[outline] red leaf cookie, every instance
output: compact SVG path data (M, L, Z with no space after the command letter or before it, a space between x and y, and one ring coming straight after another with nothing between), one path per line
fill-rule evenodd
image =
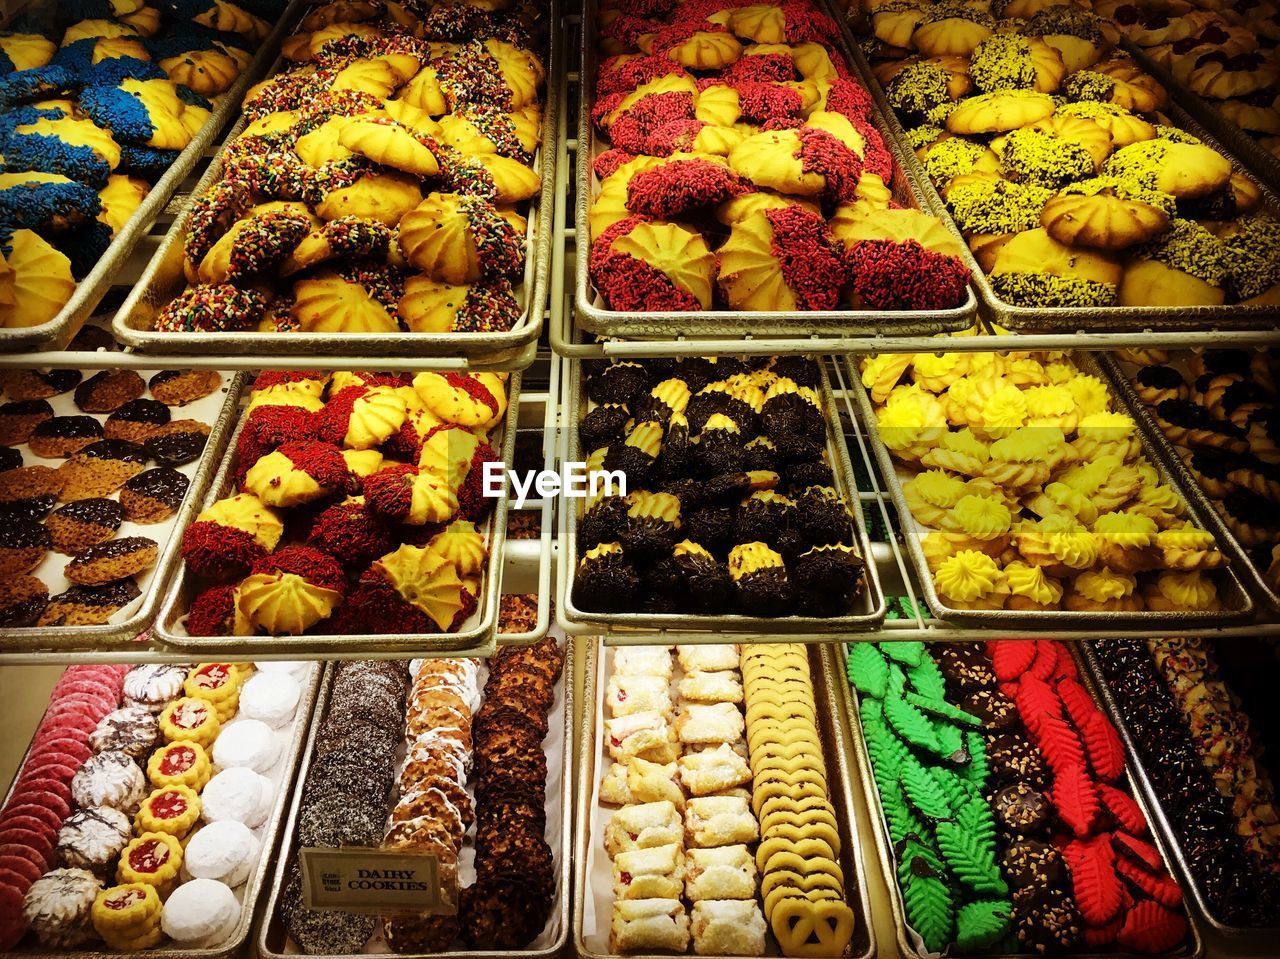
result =
M1086 724L1092 716L1100 712L1093 699L1083 685L1074 679L1067 678L1059 681L1056 686L1056 691L1063 704L1072 723L1079 728Z
M1028 675L1019 684L1015 699L1021 717L1029 732L1035 737L1039 737L1044 717L1061 717L1061 702L1046 681Z
M1169 910L1153 900L1146 900L1139 903L1127 913L1125 923L1117 939L1119 944L1132 951L1153 954L1169 952L1185 938L1188 924L1183 916Z
M1096 783L1099 796L1106 810L1125 832L1134 835L1145 835L1148 830L1147 821L1136 801L1125 791L1106 783Z
M1115 729L1105 715L1098 712L1080 728L1081 737L1087 750L1090 764L1097 777L1105 781L1113 781L1121 777L1125 769L1126 758L1123 745Z
M1068 844L1062 853L1071 874L1073 892L1082 916L1089 925L1100 926L1109 923L1118 913L1123 903L1123 887L1115 866L1115 856L1108 834L1102 833L1088 840L1078 839Z
M1042 714L1039 723L1039 732L1033 735L1050 768L1057 774L1062 769L1074 766L1084 766L1084 755L1082 746L1077 732L1058 715Z
M1100 804L1095 786L1082 764L1065 766L1061 771L1056 771L1050 798L1061 819L1079 837L1088 836L1092 830L1100 809Z
M1133 861L1121 856L1116 859L1116 872L1147 896L1170 908L1177 908L1182 902L1182 894L1178 885L1169 875L1154 875Z
M1038 641L1036 645L1036 656L1028 670L1028 675L1047 681L1058 671L1058 665L1060 657L1060 649L1057 643L1049 641Z
M1037 656L1037 643L1032 640L1008 640L989 643L988 650L996 677L1000 681L1005 682L1019 679L1030 667Z
M1164 863L1157 847L1150 843L1133 837L1124 832L1115 832L1114 837L1117 852L1135 860L1145 866L1148 871L1159 873L1164 872Z

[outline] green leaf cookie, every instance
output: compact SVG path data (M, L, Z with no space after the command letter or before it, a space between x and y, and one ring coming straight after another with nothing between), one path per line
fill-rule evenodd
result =
M984 899L968 903L961 908L956 917L956 943L961 950L968 952L987 950L1006 936L1011 930L1012 907L1008 900L994 899Z
M933 820L944 820L952 818L952 811L946 795L936 782L928 769L913 757L908 756L902 765L899 778L908 800L916 811L926 818Z
M909 924L921 937L931 952L942 952L952 940L955 923L955 911L951 893L946 883L936 877L920 876L910 876L902 888L904 903Z
M945 679L933 658L926 652L922 657L920 663L907 669L907 677L913 690L922 696L940 700L945 699L946 693Z
M920 641L896 641L877 644L885 655L891 659L905 666L918 666L926 654L925 644Z
M939 847L950 869L961 883L980 894L1008 896L1008 889L995 862L994 845L988 845L970 834L956 823L943 821L937 824L936 835Z
M900 784L896 782L882 783L877 779L883 809L891 840L895 843L901 842L911 837L919 837L927 834L927 829L924 823L917 817L908 804Z
M912 692L906 692L905 699L909 702L927 714L964 726L975 728L980 728L982 724L980 719L962 710L948 702L944 698Z
M940 756L942 748L931 723L926 715L917 708L904 700L890 696L884 700L884 715L889 726L907 742L912 745Z
M872 643L852 643L846 664L847 677L852 686L865 696L881 699L885 698L889 673L888 663L883 654Z

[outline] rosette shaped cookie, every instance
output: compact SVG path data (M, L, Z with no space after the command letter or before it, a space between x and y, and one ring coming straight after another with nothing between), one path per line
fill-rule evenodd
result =
M275 270L306 235L311 227L311 219L304 207L299 210L285 208L267 211L238 220L210 248L195 270L194 282L207 284L233 283L243 286L252 283L258 276ZM296 203L282 206L300 206Z
M399 430L407 416L406 400L394 389L387 387L350 386L342 389L330 397L325 407L318 416L317 439L351 450L369 450L382 444Z
M673 223L656 223L636 217L626 217L604 230L593 243L589 260L592 280L611 309L624 311L637 310L665 312L709 309L712 302L712 280L717 260L700 234Z
M524 267L524 240L490 203L478 197L446 193L432 193L400 220L398 243L405 260L434 279L457 285L484 279L516 276Z
M573 602L584 610L598 612L619 612L627 610L636 601L640 587L639 575L625 556L621 544L615 543L600 543L587 551L578 562L573 592Z
M1004 299L1021 306L1061 306L1066 307L1111 305L1114 301L1122 273L1120 264L1106 254L1069 247L1052 238L1044 229L1021 232L1008 241L996 256L990 279L994 290Z
M356 217L379 220L389 227L395 227L406 214L422 201L422 192L418 179L407 174L391 171L377 172L365 159L353 157L325 164L314 177L314 185L324 197L315 207L315 212L322 220L335 220L342 217Z
M1143 188L1168 194L1179 200L1195 199L1209 195L1225 186L1230 179L1232 170L1230 162L1215 150L1202 144L1180 143L1157 139L1128 145L1117 149L1104 166L1103 173L1133 182Z
M80 92L79 106L95 124L109 130L119 140L165 150L180 150L185 148L211 115L210 103L200 95L167 79L140 80L127 78L114 86L90 86Z
M8 73L41 67L50 62L58 48L57 44L37 33L10 33L0 38L0 73Z
M1041 213L1041 223L1050 237L1061 243L1110 250L1117 250L1143 243L1158 236L1166 230L1175 211L1175 202L1172 196L1139 187L1128 181L1114 177L1096 177L1066 186L1046 204Z
M101 208L97 219L111 230L112 237L116 236L136 211L151 189L150 184L139 178L113 174L109 176L107 182L98 192Z
M435 154L438 147L435 142L411 127L388 117L351 117L341 126L337 140L343 148L379 164L422 178L437 176L441 170Z
M419 460L419 470L447 485L462 516L468 519L477 520L484 516L491 507L491 500L483 495L484 463L497 461L497 455L489 444L474 433L461 427L451 425L441 427L430 434L423 444Z
M395 310L404 289L402 273L393 267L379 265L370 261L343 264L297 280L293 287L293 301L288 314L303 332L393 333L400 329Z
M89 187L60 174L30 171L25 173L0 173L0 220L8 228L37 230L43 233L65 231L81 225L97 216L101 208L96 192Z
M856 306L881 309L936 310L953 308L963 302L970 271L957 256L928 249L912 238L902 242L883 240L867 240L856 243L849 252L848 263L852 281L851 296Z
M275 635L299 635L330 616L341 602L347 588L341 565L334 559L314 548L292 545L255 562L248 577L237 586L236 606L255 631Z
M233 85L248 58L247 53L230 46L224 48L209 40L209 45L202 49L190 49L158 59L158 64L172 82L188 87L204 97L215 97L223 93ZM161 54L170 51L162 48Z
M0 242L0 327L22 327L42 324L57 315L69 300L76 287L69 259L36 233L26 229L18 229Z
M406 278L403 295L396 307L400 320L412 333L504 332L513 328L521 319L523 311L513 292L510 282L504 278L486 282L456 285L418 274Z
M764 210L751 215L732 226L729 237L718 252L720 288L732 309L764 311L829 310L836 308L847 276L840 246L831 236L822 217L796 206L783 209Z
M61 111L39 110L31 120L14 126L4 142L5 169L10 172L35 171L60 174L95 188L104 187L111 172L120 165L121 155L120 148L109 132L89 120L72 118Z
M456 631L476 609L476 596L473 587L461 577L456 565L428 547L418 547L407 544L375 561L362 576L335 619L333 629L344 634L398 634L402 635Z
M413 389L420 404L441 422L457 424L470 429L488 430L501 418L507 407L504 375L490 373L468 374L425 372L416 375L413 380Z
M198 515L196 519L183 533L182 555L192 571L201 576L218 579L244 574L253 563L275 549L283 533L283 524L278 515L252 494L242 493L218 500Z
M380 471L367 478L364 484L364 494L370 508L378 515L389 521L414 526L448 522L458 511L458 497L442 477L413 465L397 465Z
M330 444L304 440L286 443L260 459L248 470L242 483L243 490L255 494L266 506L287 508L317 501L329 495L358 492L358 484L337 447Z
M455 567L461 577L479 576L488 555L488 551L483 536L472 523L464 520L456 520L431 539L427 545L428 550L435 553Z
M749 137L729 152L729 163L733 170L760 188L795 196L820 198L834 201L853 200L863 165L859 155L826 130L808 126L793 130L766 131Z
M917 209L905 208L881 209L860 201L853 203L843 203L838 206L829 223L832 234L850 250L859 242L869 240L886 240L901 244L912 239L926 249L957 258L963 257L963 246L942 224L940 220Z
M1054 100L1048 95L1030 90L1003 90L967 98L946 117L946 130L959 134L988 134L1003 133L1031 125L1053 114L1055 110Z

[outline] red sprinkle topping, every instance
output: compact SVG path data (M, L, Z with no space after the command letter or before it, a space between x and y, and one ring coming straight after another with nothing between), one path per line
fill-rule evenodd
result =
M855 81L846 79L837 79L831 85L826 98L826 111L842 114L851 120L869 118L874 108L870 94L863 86Z
M336 394L330 397L324 408L318 412L318 421L316 437L319 441L336 445L341 445L348 431L355 402L369 393L368 388L363 386L350 386L341 390Z
M358 489L358 485L337 447L325 443L309 441L297 441L283 444L277 450L290 460L294 467L307 473L321 486L330 491L351 493Z
M182 543L182 557L197 575L212 578L220 578L243 574L251 564L265 554L263 547L247 532L210 521L196 521L184 531ZM217 633L196 633L192 635L220 635Z
M606 96L612 94L623 94L632 90L641 85L668 75L686 75L687 71L669 57L659 54L654 54L627 61L618 66L616 57L605 61L599 68L597 84L597 103Z
M612 249L613 240L628 233L638 224L647 221L641 217L628 217L606 229L592 244L589 259L589 269L593 281L611 309L664 312L701 310L701 306L696 298L675 286L665 274L645 261Z
M804 171L823 175L827 181L822 196L826 201L837 202L854 199L863 164L859 157L832 135L824 130L804 126L798 132L801 142L799 155Z
M603 180L614 173L620 167L631 160L635 159L635 155L619 149L614 148L606 151L597 156L594 162L594 172L599 179Z
M614 146L635 154L645 153L647 140L652 132L676 120L696 120L693 94L681 91L670 91L644 96L613 121L607 131Z
M956 258L929 250L912 239L900 244L885 240L872 240L857 243L848 255L854 290L866 306L878 309L936 310L954 307L962 301L970 271Z
M186 621L187 634L194 636L223 636L229 634L234 615L235 586L224 585L211 588L199 594L193 602Z
M307 545L335 557L340 557L348 567L361 568L395 548L393 538L383 523L374 516L366 506L358 502L343 502L330 507L320 514L307 537Z
M310 546L289 546L262 558L250 569L253 574L267 574L276 573L297 575L312 585L345 594L346 583L342 568L334 558Z
M837 306L840 290L845 280L845 270L837 245L828 232L821 216L796 205L764 211L773 231L772 252L779 261L784 278L796 297L799 308L809 310L831 310Z
M776 82L786 82L795 80L797 75L791 58L784 54L773 53L744 56L728 67L721 74L723 81L735 86L745 81Z
M713 205L751 191L750 186L727 166L702 159L672 160L655 168L638 173L628 184L627 208L634 213L658 219L676 219L694 209Z

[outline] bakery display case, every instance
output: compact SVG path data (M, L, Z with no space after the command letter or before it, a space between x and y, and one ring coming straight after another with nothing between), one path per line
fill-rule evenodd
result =
M191 0L180 6L80 0L53 15L19 9L0 32L0 267L0 317L23 310L40 242L66 259L75 292L50 322L0 334L0 777L0 950L18 957L155 951L173 959L302 955L911 957L1048 954L1241 959L1274 955L1280 839L1273 784L1276 600L1276 184L1255 151L1270 148L1267 4L1070 7L1020 0L984 6L641 0L335 0L273 8L268 0ZM320 872L352 866L443 876L438 905L326 899ZM160 115L157 71L187 88L188 148L160 147L103 104ZM607 471L627 478L626 494L566 495L565 481ZM1002 130L950 129L951 117L1046 108ZM1245 143L1178 88L1185 83L1258 132ZM1090 272L1080 284L997 279L1060 268ZM85 202L36 224L48 192ZM480 490L487 465L509 477L502 496ZM144 160L157 177L149 193L129 181Z

